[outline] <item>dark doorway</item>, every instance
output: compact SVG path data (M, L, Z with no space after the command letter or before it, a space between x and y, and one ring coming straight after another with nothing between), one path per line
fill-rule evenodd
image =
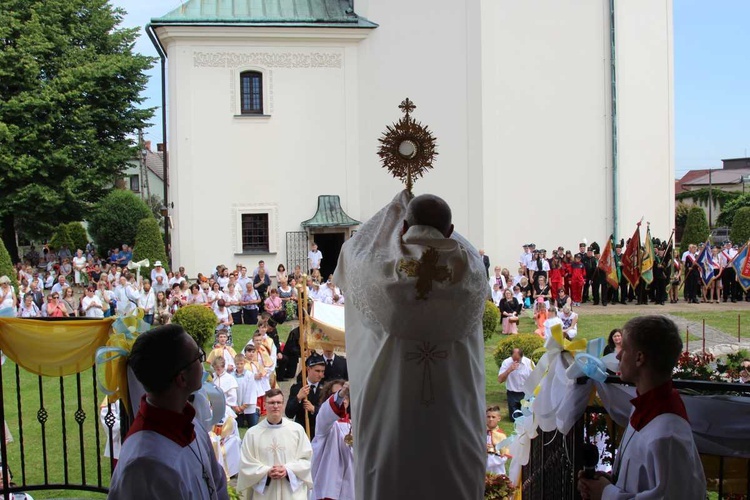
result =
M319 233L313 234L311 239L317 244L319 249L323 256L321 267L321 274L323 281L327 280L328 276L334 273L341 249L345 239L345 233Z

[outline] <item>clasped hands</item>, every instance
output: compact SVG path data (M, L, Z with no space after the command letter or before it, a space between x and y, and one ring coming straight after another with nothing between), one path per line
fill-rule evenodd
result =
M286 468L282 465L275 465L268 471L268 477L272 479L282 479L287 476L287 472Z

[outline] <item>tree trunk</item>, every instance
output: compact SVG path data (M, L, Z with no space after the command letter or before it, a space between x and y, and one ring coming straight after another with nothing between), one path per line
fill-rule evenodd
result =
M15 230L14 217L12 214L6 214L0 223L2 227L2 239L13 263L15 263L19 261L18 249Z

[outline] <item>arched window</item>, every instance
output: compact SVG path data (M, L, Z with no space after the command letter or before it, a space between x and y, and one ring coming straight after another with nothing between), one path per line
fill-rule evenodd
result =
M245 71L240 74L241 100L241 114L263 114L263 90L262 73L257 71Z

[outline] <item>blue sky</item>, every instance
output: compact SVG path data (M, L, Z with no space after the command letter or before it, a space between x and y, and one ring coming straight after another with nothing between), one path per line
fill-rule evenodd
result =
M688 170L696 168L721 168L721 158L750 156L750 0L673 0L674 24L675 174L678 179ZM151 18L163 15L182 4L181 0L111 0L113 5L121 7L128 12L123 25L143 27ZM151 78L144 106L161 107L159 69L158 63L149 73ZM146 131L146 138L161 143L161 117L159 108L154 119L154 125ZM156 52L147 36L143 34L136 45L136 50L144 54L156 56Z

